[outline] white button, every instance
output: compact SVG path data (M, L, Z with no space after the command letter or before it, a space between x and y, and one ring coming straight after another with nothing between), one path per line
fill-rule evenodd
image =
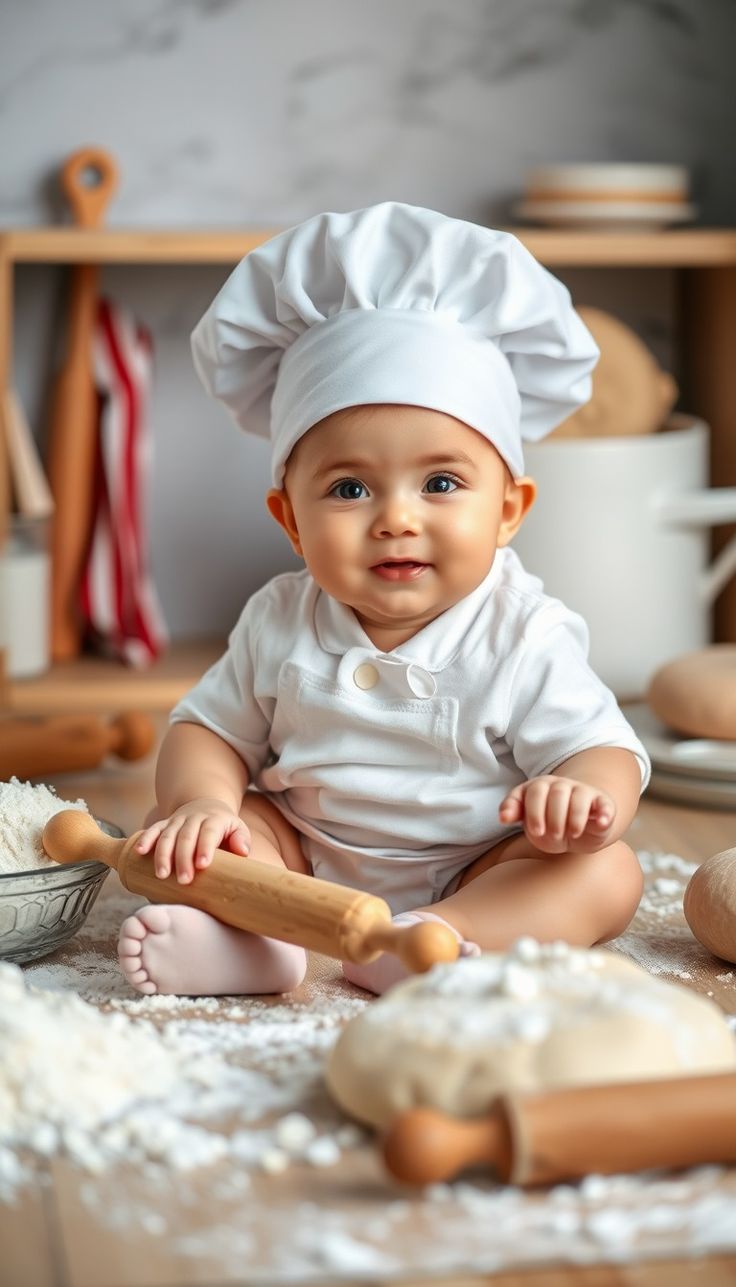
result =
M378 683L379 677L379 673L375 666L369 663L363 663L356 668L353 675L353 680L357 687L364 690L372 689Z
M415 696L425 699L434 696L437 690L437 685L433 676L415 663L410 663L406 671L406 680L411 690Z

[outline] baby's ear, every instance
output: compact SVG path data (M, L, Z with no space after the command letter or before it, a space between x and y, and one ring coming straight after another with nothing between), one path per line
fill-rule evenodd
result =
M302 557L303 553L292 505L285 489L270 489L266 496L266 505L269 512L286 533L296 554Z
M519 529L526 515L536 499L537 489L535 482L526 475L516 479L508 479L502 509L502 516L499 528L497 543L499 548L507 545Z

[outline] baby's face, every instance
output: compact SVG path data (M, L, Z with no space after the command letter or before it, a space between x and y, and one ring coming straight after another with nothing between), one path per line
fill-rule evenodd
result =
M268 504L322 590L353 609L367 634L384 652L399 645L478 586L491 568L497 548L511 540L535 494L529 479L514 482L496 450L481 434L449 415L419 407L396 405L375 405L336 412L312 428L299 442L288 461L284 489L269 493Z

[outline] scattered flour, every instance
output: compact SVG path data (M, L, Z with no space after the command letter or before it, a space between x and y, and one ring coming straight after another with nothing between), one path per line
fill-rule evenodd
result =
M638 855L643 870L648 881L640 904L640 913L665 921L682 914L682 906L684 890L697 865L672 854L640 851Z
M163 1166L176 1172L207 1166L227 1156L269 1170L269 1157L277 1147L289 1164L297 1157L317 1167L338 1161L349 1137L334 1132L321 1138L315 1124L292 1112L294 1075L304 1084L319 1084L324 1057L345 1020L366 1003L349 997L326 1010L250 1003L248 1023L236 1021L244 1007L232 1006L229 1018L215 1024L204 1017L224 1008L214 997L196 1003L197 1014L191 1017L193 1001L182 998L136 998L130 1008L133 1014L145 1007L149 1018L133 1018L117 1009L108 1013L67 991L43 991L28 983L19 967L0 963L0 1200L11 1200L20 1185L29 1181L33 1171L21 1159L25 1152L42 1159L61 1154L95 1175L121 1162ZM232 1115L244 1126L276 1112L285 1116L267 1131L232 1130ZM162 1014L169 1021L162 1027L154 1021Z
M47 867L57 866L44 852L41 839L44 826L51 816L64 809L73 808L89 812L87 804L82 800L70 801L59 799L53 788L43 784L33 785L28 782L22 783L14 776L7 781L0 783L0 875Z
M77 1190L89 1220L105 1231L109 1256L129 1255L132 1236L143 1257L164 1236L172 1255L189 1261L192 1280L240 1281L245 1263L255 1278L276 1284L345 1279L497 1272L524 1265L609 1263L736 1250L736 1171L707 1166L676 1175L597 1176L537 1193L497 1185L482 1172L417 1193L394 1186L383 1174L372 1137L346 1120L324 1094L323 1064L344 1023L370 1003L332 977L310 981L307 1000L283 999L141 997L125 984L112 955L113 934L136 903L112 875L80 933L60 954L24 969L0 967L0 1200L13 1201L24 1186L44 1180L48 1156L66 1157L81 1170ZM682 893L694 866L673 854L640 854L648 884L637 923L614 946L658 974L692 973L699 949L682 920ZM332 1168L350 1150L350 1168ZM736 986L736 970L718 977Z

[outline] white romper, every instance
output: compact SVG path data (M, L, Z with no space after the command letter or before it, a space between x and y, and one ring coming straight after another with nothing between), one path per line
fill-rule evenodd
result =
M605 745L628 748L640 761L643 788L650 777L647 754L608 690L587 664L588 632L582 618L543 593L541 582L526 572L512 549L501 549L483 583L398 648L385 654L370 641L352 611L321 591L307 571L278 575L249 599L231 635L227 651L173 710L171 720L197 722L218 734L242 756L254 787L268 796L301 835L302 846L316 876L383 896L395 912L437 901L468 863L520 827L500 824L497 808L512 785L550 771L579 751Z

